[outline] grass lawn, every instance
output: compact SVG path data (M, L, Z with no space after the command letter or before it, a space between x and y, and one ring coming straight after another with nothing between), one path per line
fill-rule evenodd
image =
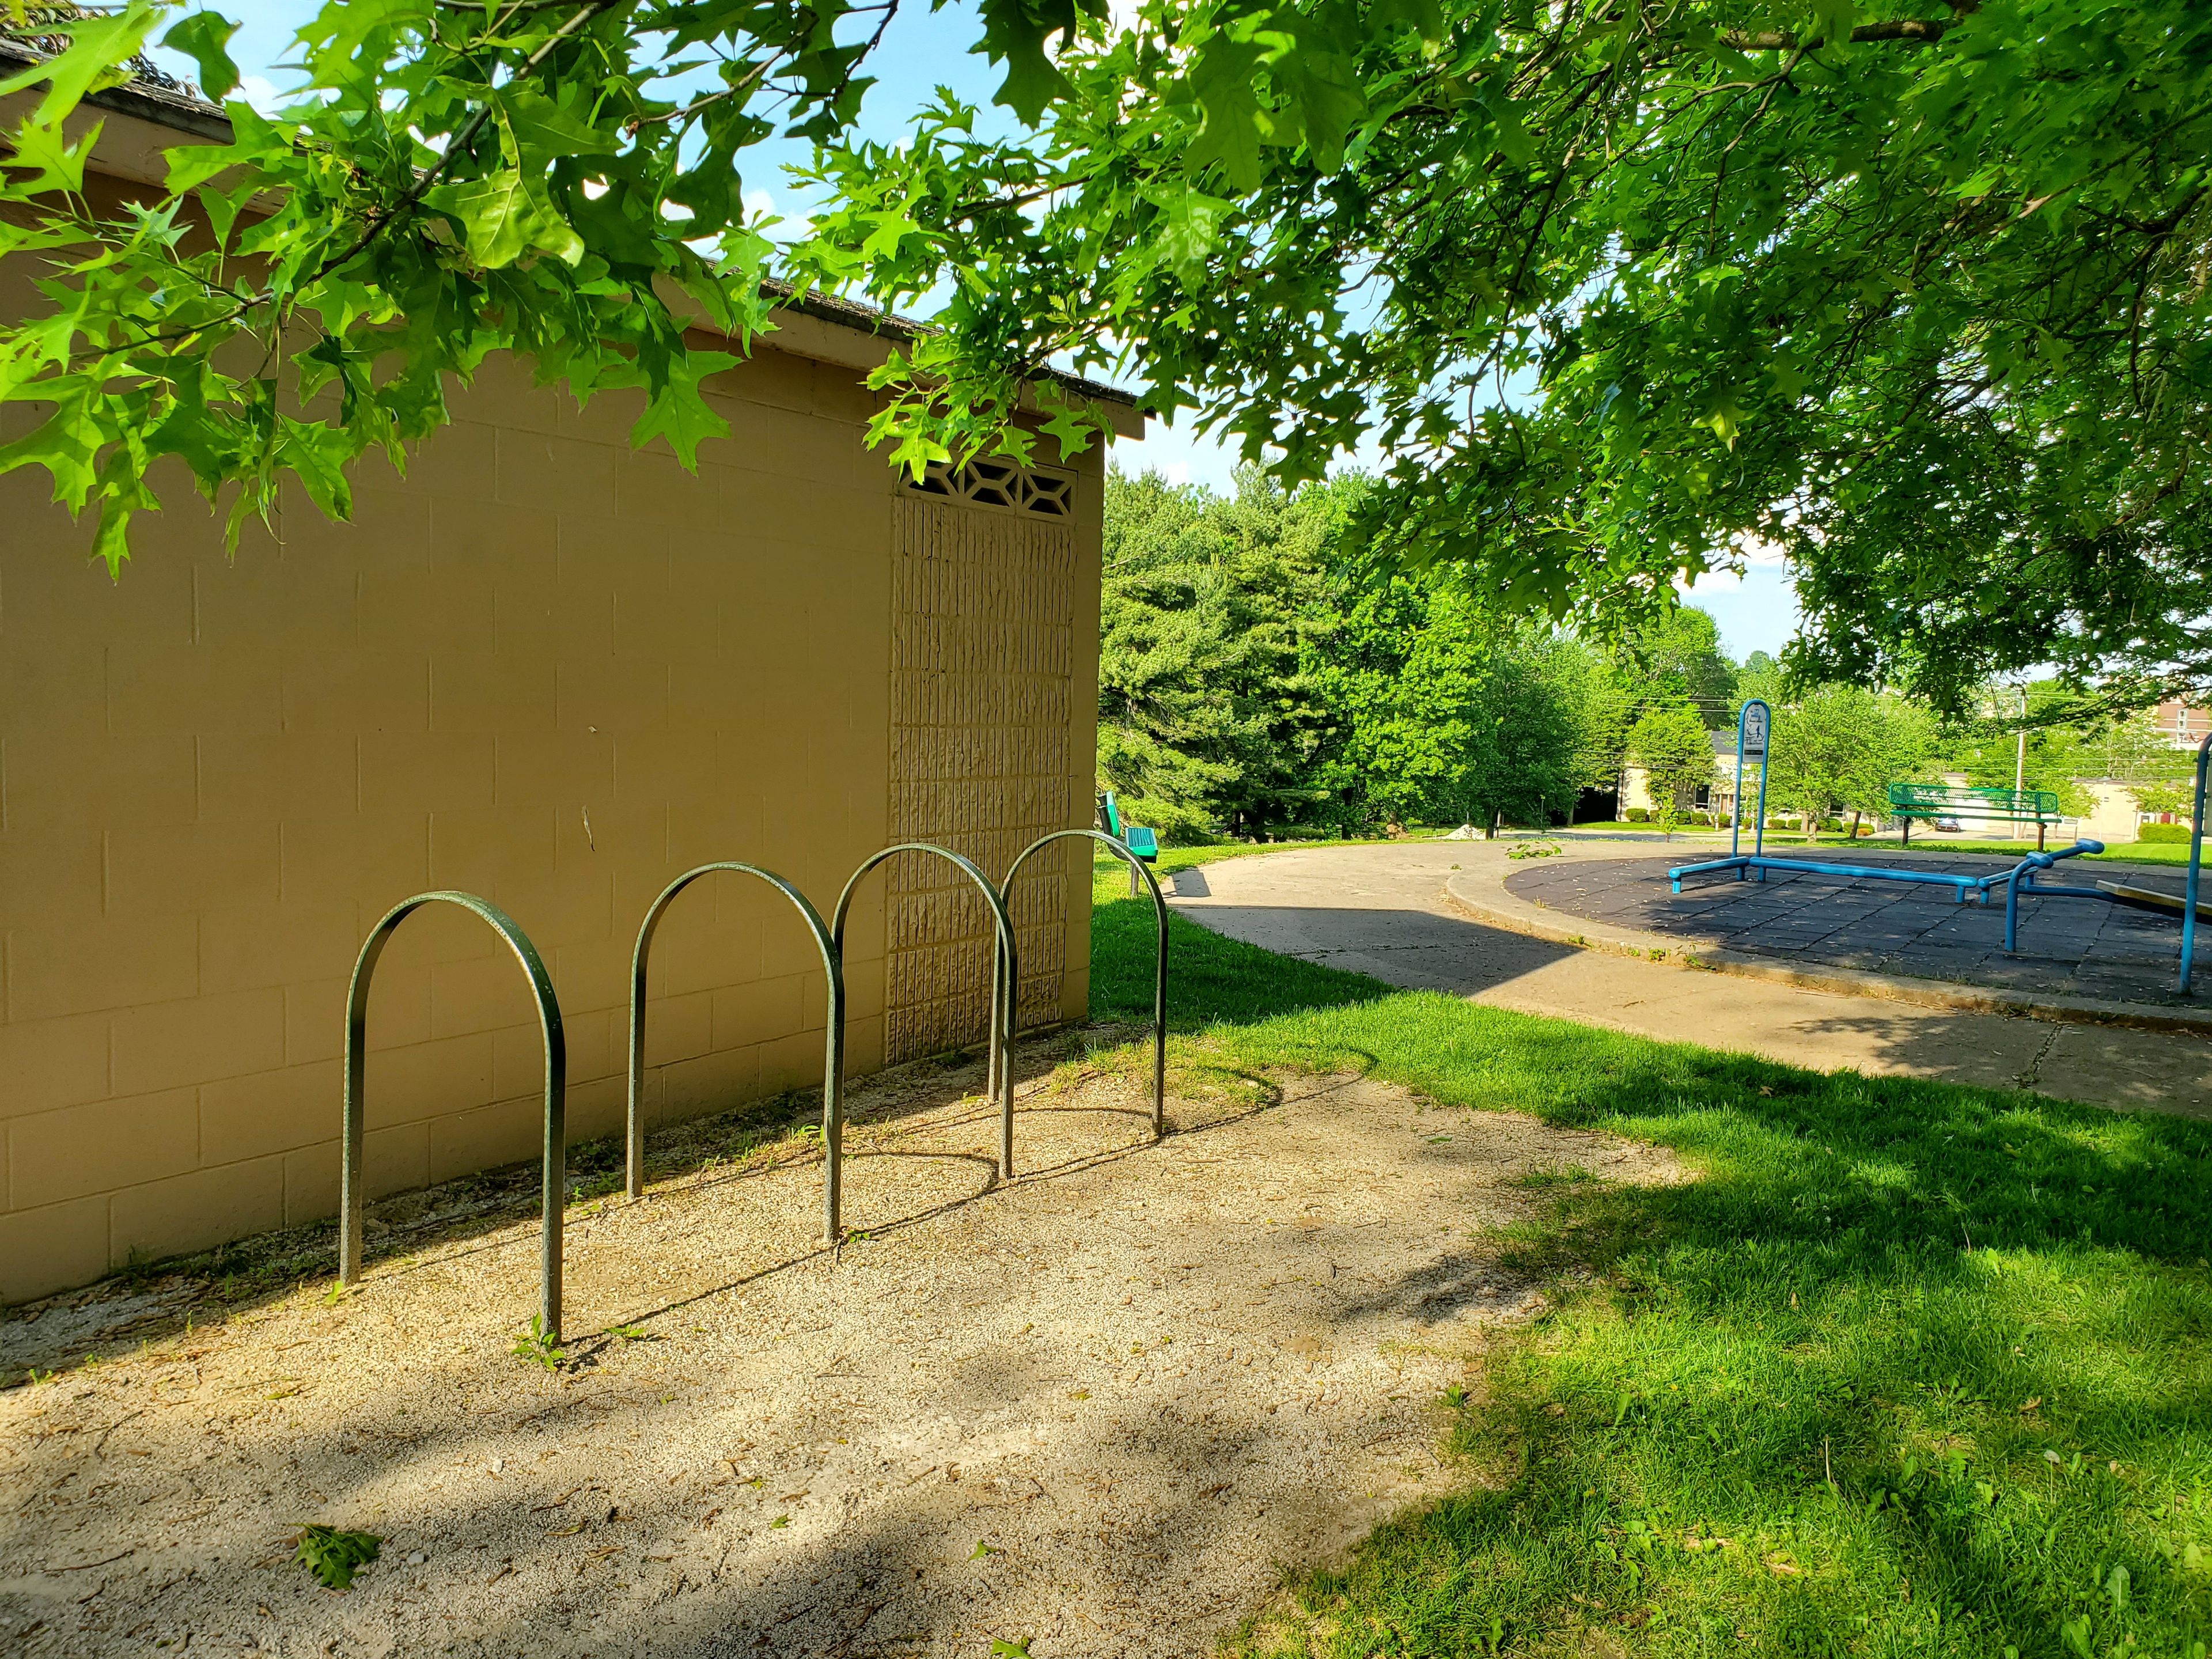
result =
M1571 1170L1550 1183L1550 1219L1506 1241L1519 1262L1552 1279L1553 1310L1494 1352L1454 1435L1460 1477L1452 1495L1371 1536L1344 1569L1295 1580L1292 1606L1233 1640L1237 1656L1758 1654L2206 1659L2212 1611L2212 1127L1941 1085L1806 1071L1413 993L1231 941L1174 919L1170 1061L1183 1088L1200 1091L1262 1067L1361 1068L1470 1113L1508 1108L1668 1145L1701 1178L1677 1188L1616 1190ZM1094 936L1094 1012L1139 1018L1150 1011L1151 920L1115 871L1101 869Z

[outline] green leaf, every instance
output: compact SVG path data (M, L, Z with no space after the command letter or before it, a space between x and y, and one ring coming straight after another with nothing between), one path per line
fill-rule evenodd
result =
M1219 161L1232 187L1242 192L1256 189L1262 177L1263 112L1254 81L1261 52L1255 45L1218 35L1207 43L1191 74L1190 84L1203 112L1201 129L1185 153L1194 170Z
M1065 401L1048 404L1047 416L1041 424L1042 431L1057 441L1060 459L1066 460L1085 450L1100 431L1099 417L1084 413Z
M622 148L616 134L599 128L526 84L517 83L501 89L494 95L504 125L516 143L520 160L582 155L615 155Z
M291 157L292 147L283 133L248 105L234 102L228 110L234 140L231 145L193 144L164 149L167 167L165 188L176 196L238 167L258 167L264 163L280 165Z
M670 361L667 382L658 390L629 434L633 447L642 447L656 436L665 437L687 471L696 471L697 445L708 439L728 435L728 422L706 403L698 387L703 377L735 366L739 360L726 352L690 351Z
M329 518L343 520L350 517L350 487L343 469L354 453L347 430L281 416L276 462L291 469L318 507Z
M383 1538L376 1534L338 1529L321 1523L303 1526L295 1540L296 1557L328 1588L342 1590L349 1587L358 1570L378 1559Z
M82 193L83 169L104 124L96 122L73 147L60 124L42 124L27 113L10 142L13 148L2 194L21 201L55 191ZM19 169L36 169L25 177Z
M1401 27L1412 27L1424 42L1441 40L1444 26L1440 0L1377 0L1370 15L1370 26L1378 35Z
M1192 189L1163 204L1166 222L1155 236L1153 245L1159 257L1187 287L1196 288L1204 282L1207 259L1219 242L1219 225L1229 211L1229 203Z
M169 29L161 45L191 58L198 69L200 90L210 100L220 103L240 83L240 70L227 52L227 43L241 27L211 11L191 12Z
M1048 54L1045 45L1052 34L1073 35L1081 14L1100 18L1106 15L1105 0L981 0L980 14L984 25L983 39L972 51L1006 65L1006 76L993 101L1012 110L1024 124L1036 126L1048 106L1073 92L1073 86Z
M55 413L23 436L0 448L0 475L28 465L44 467L53 480L53 499L76 512L83 507L95 479L95 463L103 436L88 406L84 389L81 384L72 389L76 395L64 398ZM39 387L49 396L58 395L54 381L42 381Z
M1342 164L1345 137L1367 111L1366 100L1359 88L1356 64L1340 53L1299 50L1272 64L1272 71L1297 106L1315 163L1324 172L1334 172Z
M543 179L510 169L476 179L437 186L424 195L424 205L451 216L460 225L471 258L489 270L514 264L529 249L542 249L573 266L585 252L582 240L553 205Z
M100 501L92 552L106 564L111 577L118 575L129 556L127 529L137 510L131 503L110 496Z
M1811 33L1832 46L1847 42L1855 24L1857 9L1853 0L1815 0Z

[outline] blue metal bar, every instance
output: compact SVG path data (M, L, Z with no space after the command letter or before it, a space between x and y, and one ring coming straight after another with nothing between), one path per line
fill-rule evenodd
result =
M2077 840L2071 847L2054 853L2040 852L2026 856L2004 875L2007 891L2004 950L2008 955L2016 952L2020 897L2024 891L2033 896L2060 896L2100 898L2111 902L2113 896L2094 888L2039 887L2034 879L2037 872L2049 869L2062 859L2104 852L2104 844L2093 840ZM1996 878L1984 878L1985 884Z
M1682 876L1741 867L1759 870L1762 879L1766 870L1853 879L1866 879L1935 885L1952 890L1960 903L1970 895L1984 897L1990 878L1979 878L1908 870L1888 870L1778 857L1771 859L1754 855L1676 867L1669 871L1674 891L1679 892Z
M2177 988L2183 995L2191 994L2193 967L2193 947L2201 870L2204 815L2206 801L2208 757L2212 757L2212 732L2198 745L2191 823L2191 849L2185 892L2182 942Z
M1740 854L1740 833L1742 813L1742 787L1745 756L1745 727L1750 705L1747 702L1739 711L1735 785L1731 813L1731 841L1730 855L1732 859Z
M1729 870L1739 872L1738 879L1741 879L1741 872L1753 861L1747 857L1740 856L1675 867L1669 871L1673 892L1679 894L1681 890L1681 878L1686 876Z
M1754 856L1763 855L1763 842L1765 800L1771 763L1772 726L1771 706L1760 699L1753 699L1766 714L1766 739L1760 754L1759 797L1754 824ZM1761 870L1759 878L1763 884L1765 872Z

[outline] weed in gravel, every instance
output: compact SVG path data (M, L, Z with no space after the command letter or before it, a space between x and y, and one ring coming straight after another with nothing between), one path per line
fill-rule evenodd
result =
M294 1541L297 1558L325 1587L340 1591L349 1588L359 1571L379 1558L382 1537L363 1532L343 1530L318 1523L304 1524Z
M538 1364L549 1372L559 1370L566 1358L561 1345L546 1328L542 1316L533 1316L527 1333L516 1338L512 1352L516 1358Z

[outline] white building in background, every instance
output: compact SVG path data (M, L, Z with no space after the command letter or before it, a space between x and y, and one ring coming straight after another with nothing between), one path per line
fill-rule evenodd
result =
M1733 725L1711 733L1714 759L1712 781L1698 790L1693 808L1698 812L1717 811L1725 814L1732 810L1735 787L1736 733ZM1619 796L1620 811L1624 819L1631 810L1656 811L1656 801L1650 788L1646 769L1631 763L1624 767ZM1747 765L1751 789L1756 791L1755 773Z
M2194 750L2203 740L2208 731L2212 731L2212 712L2177 700L2158 703L2153 714L2153 724L2173 747Z

